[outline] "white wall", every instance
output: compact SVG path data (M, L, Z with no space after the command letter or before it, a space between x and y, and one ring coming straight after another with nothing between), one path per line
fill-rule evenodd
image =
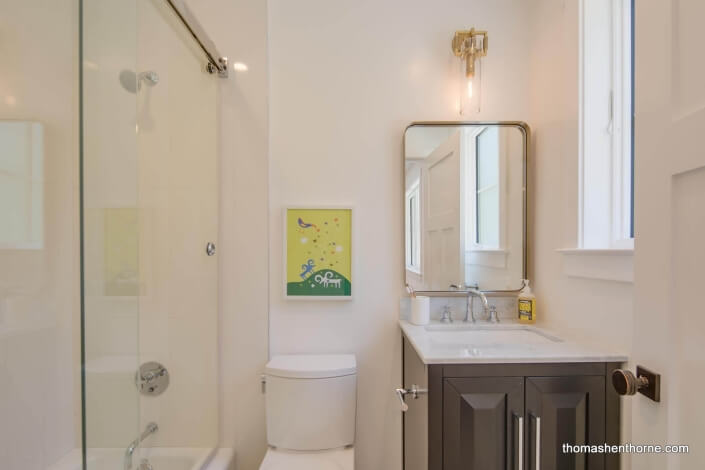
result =
M220 81L220 168L221 178L219 266L220 302L219 333L220 355L220 445L237 449L237 470L257 469L266 449L263 396L260 392L260 376L268 357L268 149L267 96L268 81L266 52L267 36L267 6L265 0L189 0L189 5L222 53L232 61L247 63L248 72L230 71L230 78Z
M476 119L528 120L527 48L529 3L523 0L426 2L422 0L377 2L370 0L347 2L269 0L270 69L270 313L272 354L299 352L352 352L357 355L359 370L356 457L358 470L398 469L401 465L401 416L392 391L400 382L400 333L397 324L403 282L402 139L404 128L413 120L457 120L456 60L449 47L454 30L476 26L490 31L489 55L483 65L483 112ZM282 206L289 204L354 204L356 211L357 251L353 302L317 302L285 301L282 297Z
M578 0L534 0L531 12L532 40L530 47L533 52L530 71L531 111L529 123L533 129L534 145L529 192L531 216L530 239L533 248L530 252L532 269L529 274L537 299L538 321L565 336L627 353L631 352L633 307L632 295L633 287L630 283L573 278L564 275L562 255L556 249L577 247L578 205ZM630 402L623 399L622 441L628 440L630 433Z

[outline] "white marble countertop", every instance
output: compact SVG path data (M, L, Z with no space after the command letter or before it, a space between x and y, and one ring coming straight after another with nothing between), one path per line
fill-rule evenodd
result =
M398 322L405 336L425 364L472 364L495 363L562 363L585 362L626 362L628 358L622 353L592 348L573 342L563 340L548 330L534 326L505 321L499 324L480 323L470 324L459 322L444 324L434 321L425 326L414 325L403 319Z

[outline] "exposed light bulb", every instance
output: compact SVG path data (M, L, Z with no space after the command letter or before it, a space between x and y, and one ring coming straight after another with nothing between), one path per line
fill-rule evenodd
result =
M467 63L463 63L460 71L458 92L459 102L459 111L461 115L469 115L480 112L480 101L482 93L482 81L480 60L478 60L472 67L468 67Z

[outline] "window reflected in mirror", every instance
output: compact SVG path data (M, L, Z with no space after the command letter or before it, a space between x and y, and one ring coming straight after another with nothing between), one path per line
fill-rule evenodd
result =
M475 236L474 244L475 248L500 249L500 222L499 218L500 210L500 156L499 129L495 127L489 127L480 131L476 138L476 151L469 155L465 155L467 159L474 160L469 167L474 166L475 172L474 178L475 188L475 217L471 219L475 226L468 231ZM472 174L469 182L472 186Z

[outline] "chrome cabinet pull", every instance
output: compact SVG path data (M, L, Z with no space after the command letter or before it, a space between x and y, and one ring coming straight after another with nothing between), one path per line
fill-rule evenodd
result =
M518 470L523 470L524 456L524 450L523 421L523 417L515 414L518 422L517 426L518 428L518 467L517 465Z
M412 384L409 389L399 388L395 389L395 393L400 403L401 411L404 412L408 411L408 405L403 398L407 395L411 395L414 399L418 399L420 394L428 394L428 389L424 389L420 388L416 384Z
M534 470L540 470L540 458L541 436L541 418L537 416L533 416L535 420L535 466Z

